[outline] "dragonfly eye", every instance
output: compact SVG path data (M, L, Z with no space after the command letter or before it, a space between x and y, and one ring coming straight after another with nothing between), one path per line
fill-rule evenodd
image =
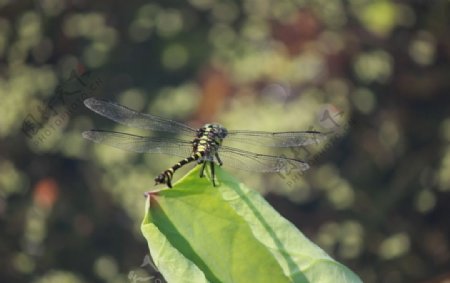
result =
M218 135L221 139L225 138L227 136L228 132L226 128L221 127L219 130Z

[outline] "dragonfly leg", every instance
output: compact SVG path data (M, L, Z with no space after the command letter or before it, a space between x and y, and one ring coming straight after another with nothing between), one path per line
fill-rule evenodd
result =
M223 164L222 160L220 158L218 153L216 151L215 156L220 166L224 165Z
M204 160L202 163L202 167L200 173L200 177L203 178L204 176L204 172L206 164L206 163Z
M211 170L211 174L212 182L214 187L216 186L215 179L215 170L214 165L215 165L213 161L211 161L210 164Z

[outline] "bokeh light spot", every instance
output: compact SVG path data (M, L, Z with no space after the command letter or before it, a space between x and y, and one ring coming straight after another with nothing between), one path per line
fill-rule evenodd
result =
M416 210L422 213L426 213L433 209L435 207L436 201L436 197L431 191L427 190L422 190L417 196L415 202L415 204Z
M435 40L433 35L430 32L420 31L417 36L411 43L409 47L409 53L412 59L418 64L426 66L431 64L434 60L436 51Z
M188 60L189 56L188 52L184 46L179 44L175 44L168 46L163 52L162 56L162 60L163 66L169 70L177 70L185 66Z
M356 89L351 97L353 103L356 108L356 109L365 114L367 114L371 113L374 109L376 105L376 100L375 96L371 90L366 88L359 88L357 89Z
M157 31L160 36L167 37L173 36L181 30L183 26L183 19L181 14L179 11L171 9L172 10L161 11L158 15L157 13L156 21L156 25Z
M381 258L386 259L391 259L399 257L403 255L409 251L410 247L410 240L409 236L405 233L398 233L387 238L382 242L379 248L379 254Z

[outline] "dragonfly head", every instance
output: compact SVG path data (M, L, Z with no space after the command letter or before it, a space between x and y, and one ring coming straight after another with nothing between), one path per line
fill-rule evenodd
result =
M207 131L211 132L212 133L217 137L220 139L223 139L227 136L228 132L226 128L219 124L206 124L203 128Z

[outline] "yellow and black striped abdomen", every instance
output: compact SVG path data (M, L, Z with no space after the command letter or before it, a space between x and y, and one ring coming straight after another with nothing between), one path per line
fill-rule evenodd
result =
M174 165L170 168L166 170L155 178L155 182L160 184L164 183L168 185L171 189L172 185L171 182L174 172L185 165L193 161L197 161L198 160L204 156L204 151L197 151L197 152L190 156L180 161Z
M204 151L199 151L194 154L180 161L169 169L168 170L176 171L176 170L180 168L186 164L191 163L189 162L195 161L199 159L204 155Z

